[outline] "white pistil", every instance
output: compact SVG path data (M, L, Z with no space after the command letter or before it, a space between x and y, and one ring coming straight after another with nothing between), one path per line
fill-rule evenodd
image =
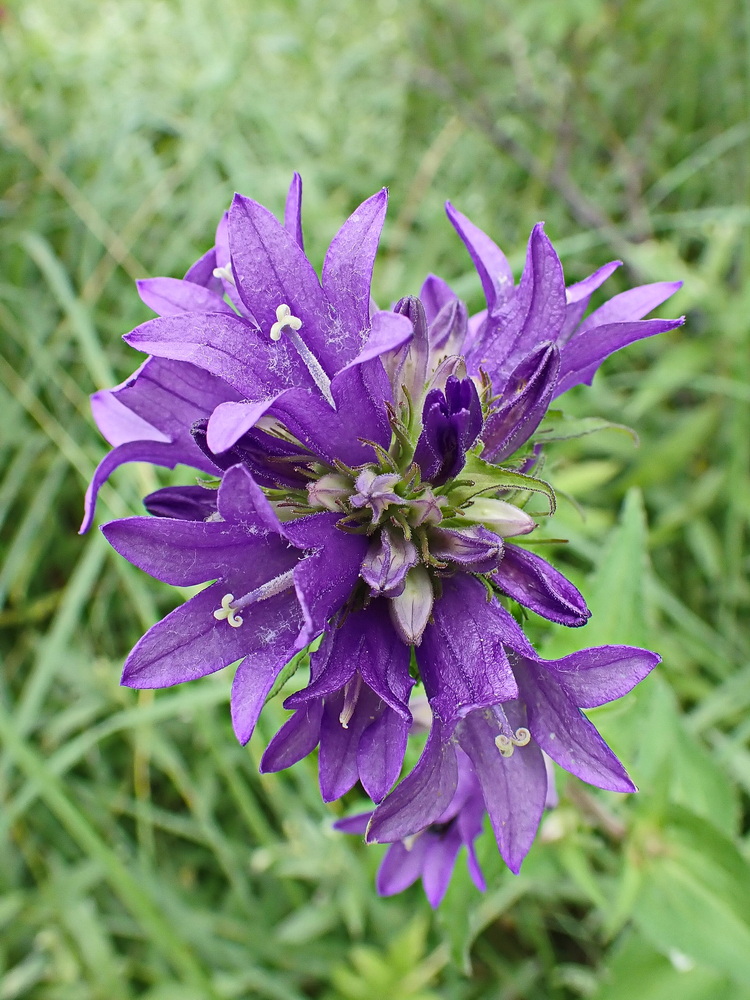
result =
M212 271L214 277L225 280L236 287L236 283L231 268L231 266L228 262L226 265L214 268L213 273Z
M278 595L294 585L293 570L289 570L269 581L235 601L232 594L225 594L221 601L221 607L213 612L214 617L219 621L226 620L231 627L238 628L243 624L243 618L235 613L250 605Z
M495 739L495 743L502 756L508 758L512 756L516 747L526 746L530 741L531 737L530 731L527 728L519 727L512 736L508 736L503 733L499 734Z
M358 671L354 678L345 685L344 690L344 703L339 716L339 720L343 728L347 730L350 721L354 713L362 685L362 678Z
M228 593L222 598L221 607L213 612L215 618L220 621L225 619L231 627L236 628L240 627L243 622L243 618L235 613L236 609L232 605L234 598L232 594Z
M298 332L302 326L302 320L292 315L290 307L286 304L280 304L276 310L277 321L272 325L270 332L271 341L278 342L284 333L294 347L307 368L311 376L325 398L335 410L335 406L331 391L331 382L318 360L304 343Z

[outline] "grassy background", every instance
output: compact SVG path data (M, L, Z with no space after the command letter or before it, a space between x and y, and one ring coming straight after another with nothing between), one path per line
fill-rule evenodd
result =
M750 515L749 240L750 4L667 0L414 1L296 0L44 0L0 7L0 419L2 543L0 633L5 662L0 681L0 1000L222 1000L232 998L594 1000L744 1000L750 996L748 797L750 791L748 522ZM338 225L359 200L388 183L392 201L374 288L381 303L414 291L428 269L445 275L478 308L481 290L441 209L446 196L494 235L519 266L530 225L543 217L573 281L615 255L627 263L610 284L683 277L687 285L663 314L688 313L687 326L611 359L593 387L568 394L565 407L637 426L641 447L611 431L552 451L546 472L567 496L549 532L571 539L554 559L582 585L596 614L583 635L533 626L548 656L596 642L640 642L662 651L665 665L626 701L592 714L643 790L628 799L560 780L561 799L517 879L503 870L489 837L482 838L489 893L475 893L460 862L445 907L434 917L417 888L392 901L375 899L372 882L381 851L329 831L338 808L320 805L313 761L261 780L257 758L284 712L272 704L248 750L235 745L228 720L226 674L155 695L117 687L123 656L143 630L174 605L175 595L113 556L98 533L77 538L84 486L104 449L89 416L87 394L124 378L139 362L119 336L149 315L132 288L136 276L181 273L211 243L214 224L236 188L279 210L293 169L304 174L307 247L317 264ZM123 468L102 495L101 520L139 510L139 498L159 483L153 469Z

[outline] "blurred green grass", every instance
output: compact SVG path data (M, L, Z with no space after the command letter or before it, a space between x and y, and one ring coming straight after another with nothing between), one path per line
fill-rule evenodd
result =
M317 0L102 0L0 7L0 455L1 568L0 791L0 1000L284 998L555 1000L628 997L739 1000L750 996L748 805L750 791L748 522L750 517L749 240L750 4L736 0L722 6L672 0L531 0L527 4ZM554 557L584 588L595 614L585 637L535 629L548 656L585 642L642 642L662 652L664 665L630 700L596 712L597 722L627 763L643 792L626 800L569 781L518 879L503 871L487 835L482 847L491 890L479 897L460 864L445 907L434 918L417 888L393 900L376 900L372 884L380 852L330 832L331 810L320 804L311 760L281 775L257 776L258 755L284 712L273 703L248 751L235 745L228 720L225 674L177 690L137 695L116 685L124 653L175 597L108 551L99 535L76 537L84 486L104 448L88 414L88 393L125 377L139 361L119 336L148 315L131 286L137 276L181 273L211 243L213 227L235 188L279 210L293 169L304 176L306 241L315 262L347 212L386 183L392 200L374 285L381 303L417 290L426 271L440 272L479 308L480 288L441 208L447 197L495 236L519 266L530 225L543 217L573 281L615 255L627 265L610 283L685 278L685 288L663 314L688 313L686 327L613 358L591 388L569 393L565 409L634 425L642 444L610 432L551 448L547 473L567 494L549 533L571 540ZM158 483L154 470L130 466L102 493L101 519L138 510L140 497Z

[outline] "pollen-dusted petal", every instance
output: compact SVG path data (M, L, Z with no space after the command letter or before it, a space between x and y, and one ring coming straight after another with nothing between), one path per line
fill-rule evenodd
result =
M626 646L603 646L582 650L555 661L539 661L543 666L565 690L577 706L584 708L595 708L624 696L638 683L645 678L661 659L659 655L648 650Z
M503 646L515 630L508 622L513 618L499 604L487 602L485 589L479 581L467 574L458 574L443 581L443 592L433 609L433 621L426 629L417 657L422 677L432 710L450 729L458 720L477 708L516 698L518 690Z
M521 604L547 619L571 627L583 626L591 616L582 596L575 586L545 560L534 553L509 543L505 549L505 556L493 577L505 593Z
M153 319L139 326L124 338L132 347L155 356L189 363L223 380L242 397L249 400L262 399L291 386L313 386L310 374L294 349L283 340L276 345L261 335L257 328L242 317L220 313L189 313L180 315Z
M331 243L326 255L322 271L323 288L336 313L337 321L335 335L341 338L340 358L348 361L360 353L362 342L370 325L369 309L372 272L387 208L388 194L385 188L360 205L341 227Z
M399 350L412 339L414 332L413 325L407 317L398 313L386 311L375 311L370 320L370 329L366 339L358 354L344 366L334 379L332 385L332 389L342 374L352 368L379 357L387 352Z
M219 522L176 520L144 516L114 520L102 526L102 531L113 548L126 559L155 578L175 586L191 586L224 576L227 566L236 561L238 549L248 548L253 540L244 526ZM255 558L267 560L271 563L269 576L274 576L278 565L289 568L289 558L285 547L278 548L278 559L274 562L275 551L260 538L255 546Z
M285 649L291 645L302 619L293 596L286 593L257 604L253 609L251 627L229 628L225 622L216 620L213 613L220 605L227 586L223 582L209 587L182 605L151 628L136 645L129 655L124 666L122 684L135 688L162 688L208 675L250 654L264 651L272 639L281 639ZM235 592L242 592L241 585Z
M637 790L619 761L606 744L594 726L582 713L561 685L555 681L553 672L545 668L543 664L524 657L517 657L512 661L522 698L528 709L528 726L534 739L554 761L566 770L587 782L612 791L631 792Z
M168 277L158 277L136 281L139 296L147 306L160 316L167 316L190 312L223 313L235 314L232 309L219 294L194 282Z
M387 843L402 840L422 830L437 820L450 803L458 783L458 770L455 747L443 739L443 731L440 723L435 721L422 754L416 766L386 798L376 809L371 818L366 835L367 842Z
M547 782L546 770L541 750L532 743L520 748L510 757L502 757L494 743L498 728L491 709L471 713L459 724L458 737L462 748L470 758L481 786L483 795L501 855L510 869L517 874L523 861L533 842L544 810ZM523 715L515 702L504 705L512 729L523 723Z

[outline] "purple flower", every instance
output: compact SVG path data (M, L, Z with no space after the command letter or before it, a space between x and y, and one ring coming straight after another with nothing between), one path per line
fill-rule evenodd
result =
M455 791L448 805L433 823L407 838L391 844L383 859L377 877L376 885L379 896L389 896L402 892L420 878L429 903L434 909L439 906L447 890L461 847L466 847L469 874L479 891L485 891L486 885L476 856L475 841L481 833L486 812L480 786L468 757L459 749L457 753L457 779ZM369 812L337 821L334 826L338 831L364 834L373 813Z
M369 839L415 842L392 849L381 882L384 891L421 875L431 902L442 898L459 847L472 844L486 808L507 863L516 872L536 830L548 787L543 753L585 780L618 790L633 789L627 775L580 710L619 697L655 665L655 653L607 646L548 663L538 658L508 607L514 602L557 624L580 627L590 616L582 595L559 571L518 543L537 526L523 506L537 492L554 508L553 488L531 474L540 453L533 436L552 399L571 386L589 380L604 357L638 338L673 328L682 321L641 319L678 286L661 284L622 293L585 318L589 298L615 264L566 290L559 261L540 224L532 231L525 270L517 287L500 249L450 205L447 211L477 266L487 300L487 312L473 318L444 282L435 276L388 312L371 305L371 276L388 198L383 190L362 203L333 237L319 279L303 250L300 179L295 174L281 222L256 201L237 195L217 229L215 244L181 279L158 278L138 283L142 299L159 314L127 335L126 342L150 356L125 385L93 396L95 418L114 448L98 467L87 496L86 526L91 522L97 491L115 468L128 461L190 465L211 479L158 490L144 500L149 515L111 522L102 529L115 550L150 574L176 586L209 585L145 634L126 661L122 683L135 687L162 687L199 677L239 661L231 695L236 736L246 742L280 671L315 639L308 685L285 700L292 714L265 751L262 770L284 769L319 746L319 782L326 801L341 796L359 780L377 805L369 824ZM401 771L411 717L407 701L415 680L423 684L435 720L418 766L389 794Z

